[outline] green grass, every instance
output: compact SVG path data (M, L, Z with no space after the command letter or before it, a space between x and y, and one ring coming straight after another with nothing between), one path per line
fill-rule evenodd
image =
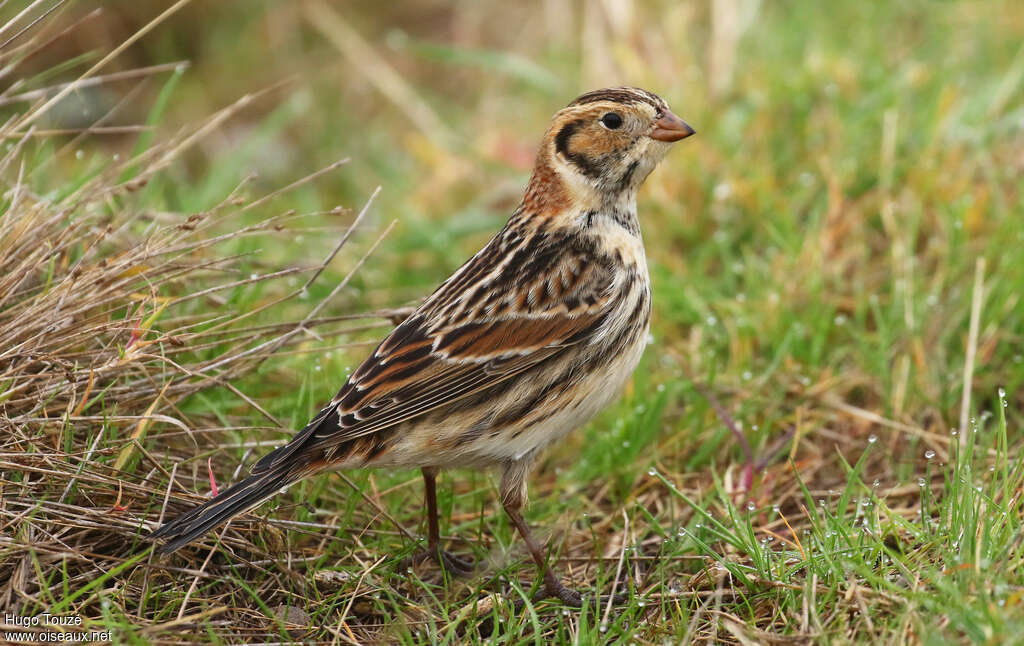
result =
M196 549L165 559L149 558L140 523L160 515L171 469L178 467L168 515L209 494L208 458L221 487L314 414L387 327L378 320L326 323L225 385L159 401L157 412L184 421L192 437L167 422L152 422L122 472L112 469L135 422L19 422L14 410L0 410L24 440L0 448L0 536L0 600L24 616L60 609L125 643L284 641L418 643L1016 643L1024 630L1022 524L1024 373L1024 51L1020 44L1024 13L1015 2L762 3L735 45L717 30L707 4L641 3L617 19L599 3L558 15L503 2L449 9L427 5L331 7L368 41L374 53L347 56L330 44L331 23L317 18L316 4L234 3L188 7L125 54L124 68L188 59L190 68L149 78L116 122L154 125L156 130L122 137L39 138L2 175L13 187L23 161L25 184L56 203L107 172L127 181L145 165L127 162L236 99L290 77L292 82L262 94L135 191L110 197L103 209L142 214L124 230L142 237L156 220L174 225L237 194L250 202L347 156L347 165L220 223L201 235L218 235L292 211L277 230L227 240L196 255L206 261L244 253L223 272L156 289L156 296L179 295L230 279L314 267L325 258L377 186L383 189L356 234L305 294L253 316L253 326L299 320L330 295L392 220L398 224L320 315L339 315L413 304L484 243L514 208L548 117L584 89L625 82L658 91L696 130L649 179L639 203L656 296L653 341L621 400L545 456L532 479L528 521L550 542L552 567L578 587L629 592L623 607L566 611L555 602L530 602L534 568L499 506L491 474L455 471L438 482L443 534L482 565L472 579L446 580L429 564L408 572L396 565L417 547L387 517L422 535L422 490L417 472L356 472L325 476L299 484L230 526L207 563L220 531ZM304 284L308 270L182 303L158 315L152 327L163 335L192 318L250 312ZM82 36L86 57L57 70L55 61L27 59L17 73L29 89L74 77L118 43ZM92 391L82 415L142 414L152 402L115 397L129 376ZM388 101L363 71L383 60L398 72L420 108ZM159 14L156 2L106 10L111 39ZM744 451L703 391L718 399L765 467L744 491ZM111 526L72 523L57 503L106 512L119 498L127 515L111 514ZM61 501L67 482L30 469L63 459L85 474ZM966 352L976 346L966 432L958 436ZM119 81L86 98L110 107L135 86ZM187 354L195 362L222 356L226 341ZM423 129L412 110L426 109L444 130ZM43 27L69 26L79 8L70 8ZM278 619L281 606L300 610L297 627ZM113 316L131 321L139 301L129 299ZM172 370L147 372L157 393ZM981 302L976 334L970 328L972 298ZM0 362L0 407L8 388Z

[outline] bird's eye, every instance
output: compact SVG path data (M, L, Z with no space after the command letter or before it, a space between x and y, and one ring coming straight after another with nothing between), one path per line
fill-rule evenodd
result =
M603 126L609 129L617 129L622 125L623 121L622 116L614 112L610 112L603 115L600 120Z

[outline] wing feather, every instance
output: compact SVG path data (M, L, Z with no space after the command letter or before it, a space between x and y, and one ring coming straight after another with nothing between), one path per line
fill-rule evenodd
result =
M508 272L507 261L482 252L444 284L408 318L394 329L353 373L335 397L291 443L260 460L253 472L266 470L298 451L328 451L352 440L381 431L494 386L556 356L597 333L613 304L612 272L563 247L553 254L552 246L567 242L549 236L546 245L518 237L519 249L505 251L529 264L530 273ZM557 281L557 288L549 288L549 281ZM473 282L467 285L464 277L473 276ZM493 242L484 251L497 249Z

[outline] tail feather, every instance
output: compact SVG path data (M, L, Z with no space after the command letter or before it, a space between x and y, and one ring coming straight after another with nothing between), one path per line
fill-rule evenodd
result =
M330 412L334 410L333 404L325 408L301 431L289 442L266 455L254 465L250 476L229 488L213 499L166 523L151 534L150 538L165 538L169 541L156 550L161 553L173 552L238 514L253 508L287 486L317 472L323 468L323 455L321 451L309 450L307 442L314 432L325 424Z
M170 540L156 550L160 553L172 552L194 540L238 514L253 508L276 493L282 488L300 479L302 475L295 472L292 465L277 465L276 467L251 476L232 486L213 499L166 523L151 534L150 538L164 538Z

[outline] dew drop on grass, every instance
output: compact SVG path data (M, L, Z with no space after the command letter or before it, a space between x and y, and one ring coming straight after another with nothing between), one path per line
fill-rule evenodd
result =
M742 376L743 380L748 381L753 378L751 377L753 376L751 371L743 371Z
M84 158L84 151L80 149L75 152L75 155L76 159L80 160Z
M871 434L868 438L868 440L869 444L873 444L877 442L878 438L877 435Z
M924 455L926 459L930 460L934 458L935 456L935 451L929 449L925 451Z
M607 632L608 628L608 627L607 623L603 622L599 625L599 630L602 634Z
M919 487L923 488L927 485L925 478L921 477L920 479L919 477L918 483Z
M778 504L773 504L772 507L772 511L777 514L780 513L780 505Z
M872 488L876 488L880 486L880 481L879 479L875 479L872 484Z
M756 508L756 504L752 501L748 501L746 506L748 511L753 512Z
M255 280L258 278L258 274L254 273L251 273L250 276L250 280Z
M648 471L648 475L653 477L657 476L658 472L656 468L655 467L651 467Z
M569 616L569 614L570 614L568 609L563 609L562 612L562 616L565 617Z

